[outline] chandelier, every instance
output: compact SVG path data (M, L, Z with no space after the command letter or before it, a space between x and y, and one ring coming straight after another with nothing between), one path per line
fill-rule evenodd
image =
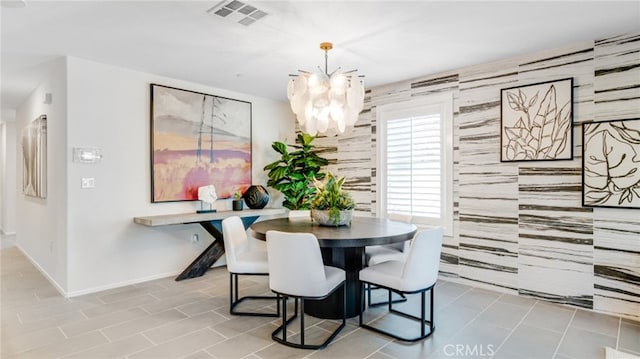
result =
M332 49L332 43L324 42L320 44L320 48L325 51L325 64L324 73L319 66L317 72L298 70L299 74L295 75L288 81L287 94L292 110L295 114L300 125L308 133L312 135L321 134L343 134L348 126L353 126L363 108L364 98L364 86L361 75L357 75L357 70L343 72L339 68L328 74L328 51Z

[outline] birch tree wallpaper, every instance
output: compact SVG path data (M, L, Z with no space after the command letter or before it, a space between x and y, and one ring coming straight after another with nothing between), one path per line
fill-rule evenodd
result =
M219 198L229 198L236 191L241 191L250 186L251 182L251 103L227 98L154 84L151 84L151 146L152 202L187 201L198 199L198 187L214 184Z

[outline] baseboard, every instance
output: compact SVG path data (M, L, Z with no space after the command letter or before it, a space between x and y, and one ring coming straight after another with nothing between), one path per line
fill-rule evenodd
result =
M438 278L445 281L466 285L476 288L487 289L496 292L514 295L519 295L517 290L509 288L506 288L495 285L488 284L455 276L451 274L447 274L439 273Z
M605 347L605 358L608 359L640 359L640 357L634 354L616 350L610 347Z
M6 232L2 229L0 229L0 235L5 235L9 236L11 235L15 235L16 233L15 231L11 232Z
M64 289L36 262L19 244L15 244L18 249L31 263L52 285L62 296L67 297Z
M66 292L64 297L70 298L79 296L89 294L95 293L111 289L137 284L168 277L175 277L183 271L181 270L161 274L120 282L89 288L76 291Z
M153 280L176 276L182 272L182 270L175 271L126 281L100 286L90 288L76 291L66 291L30 256L18 245L15 245L20 251L52 285L60 294L66 298L71 298L83 295L99 292L106 290L122 287L124 286L137 284Z
M579 309L611 316L619 317L640 323L640 317L627 315L623 313L611 312L603 311L591 308L580 307L569 304L553 302L542 298L530 296L520 295L518 291L513 289L496 286L459 277L449 273L439 273L438 280L460 284L482 289L490 290L495 292L518 296L523 298L527 298L570 308L575 309Z

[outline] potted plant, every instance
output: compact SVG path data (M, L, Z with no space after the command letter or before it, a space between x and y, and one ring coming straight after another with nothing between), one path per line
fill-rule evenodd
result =
M350 194L342 189L345 178L337 179L333 174L328 173L324 182L315 181L316 193L311 203L311 217L321 225L334 226L346 225L350 223L355 203Z
M236 191L233 198L232 205L233 211L242 211L243 209L243 196L241 191Z
M274 141L271 147L282 156L280 159L265 166L263 170L268 171L268 180L267 185L281 192L284 197L283 207L293 210L309 210L309 204L315 193L316 189L312 184L315 179L323 179L325 174L320 172L322 167L328 165L328 160L319 156L319 150L311 143L316 137L304 133L300 133L297 137L294 145L288 145L282 142ZM288 146L296 149L291 152L288 151Z

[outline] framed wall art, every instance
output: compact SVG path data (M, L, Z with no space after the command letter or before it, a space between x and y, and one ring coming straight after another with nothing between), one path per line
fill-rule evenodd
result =
M46 198L47 194L47 115L41 115L22 130L21 147L23 156L23 185L22 187L24 195L41 198Z
M501 94L501 162L524 161L569 160L573 158L573 138L572 134L573 114L572 108L573 100L573 78L567 78L558 80L502 89Z
M189 201L198 199L198 187L214 184L218 198L230 198L234 192L249 187L251 183L251 130L252 106L250 102L243 101L155 84L150 84L151 102L151 202Z
M583 123L583 155L582 159L583 175L582 202L583 206L595 207L640 208L640 119L623 120Z

